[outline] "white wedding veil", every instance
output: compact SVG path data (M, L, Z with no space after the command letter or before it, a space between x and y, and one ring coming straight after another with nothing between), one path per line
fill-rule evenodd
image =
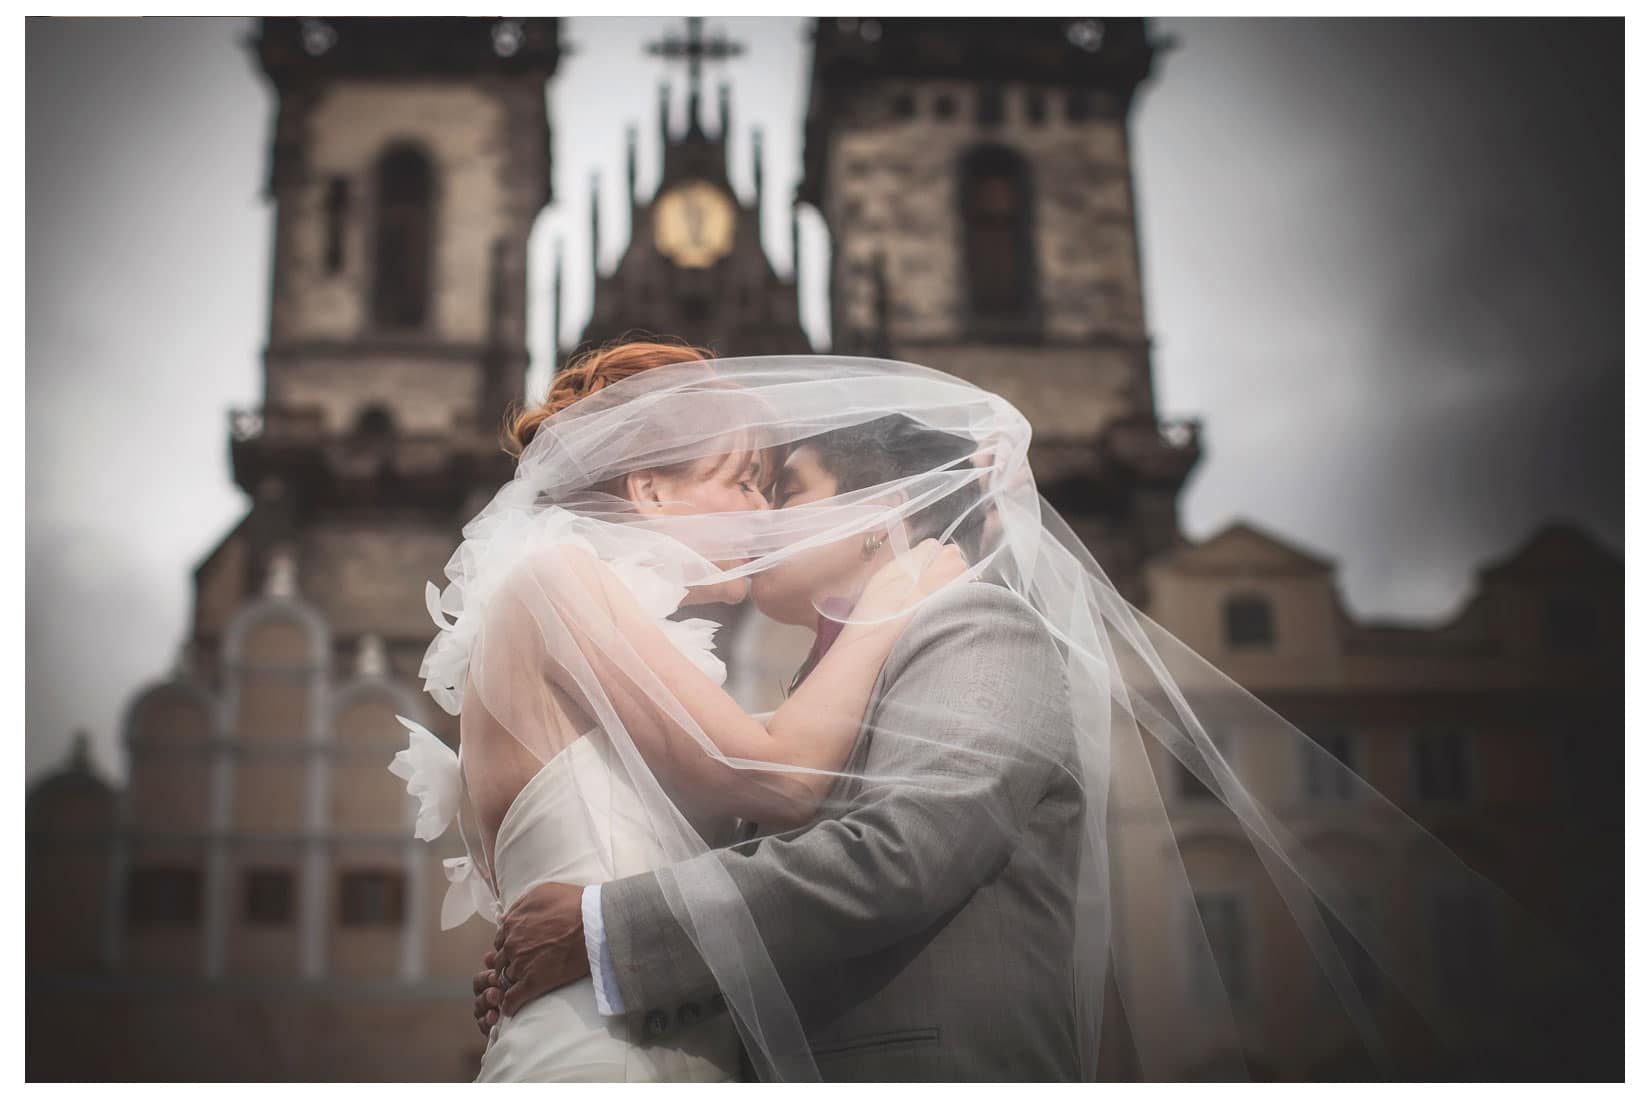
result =
M584 398L540 424L512 479L466 527L434 609L442 626L421 670L431 694L462 721L466 783L478 804L504 800L579 736L601 739L644 808L664 897L725 998L755 1070L766 1079L818 1079L807 1037L810 972L784 951L718 855L739 815L721 796L743 785L776 801L801 798L793 764L730 756L673 695L590 570L611 569L673 608L685 591L759 575L847 539L904 550L927 538L958 545L969 565L955 585L995 585L1028 610L1060 675L1057 697L1034 700L1061 721L993 731L989 749L960 744L943 768L869 775L844 761L842 781L816 808L821 820L846 812L866 784L920 801L951 783L965 788L1017 769L1079 792L1082 810L1059 843L1035 849L1020 839L1025 823L984 798L953 862L983 883L1014 866L1054 883L1061 938L1014 947L1052 955L1071 982L1048 987L1049 1004L1069 1004L1085 1077L1119 1072L1149 1080L1177 1077L1193 1065L1242 1067L1271 1044L1362 1050L1372 1073L1401 1078L1491 1048L1510 1058L1539 1045L1581 1047L1563 1007L1600 980L1513 901L1320 745L1130 605L1046 500L1031 475L1029 422L1005 399L935 370L899 362L822 355L695 361L650 369ZM749 459L767 485L788 453L860 431L908 443L905 465L861 461L855 483L802 506L692 514L634 508L615 487L627 473ZM970 726L969 695L911 692L869 716L863 735L887 746ZM1430 951L1425 900L1442 896L1492 918L1496 949L1440 961ZM1302 815L1290 777L1301 760L1353 794L1333 830ZM1229 922L1204 887L1247 867L1232 887L1262 945L1239 975L1226 957ZM1383 849L1406 853L1398 866L1365 862L1341 834L1380 838ZM1194 821L1171 813L1180 787L1208 789ZM818 606L822 621L852 619L841 606ZM930 597L944 615L949 587Z

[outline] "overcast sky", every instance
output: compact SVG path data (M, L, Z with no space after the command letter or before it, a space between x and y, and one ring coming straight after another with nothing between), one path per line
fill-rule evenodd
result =
M1178 40L1136 102L1133 131L1148 312L1161 414L1203 419L1206 456L1183 497L1183 529L1196 539L1243 517L1337 560L1345 602L1359 616L1434 622L1457 611L1479 566L1508 552L1543 521L1571 519L1619 551L1623 535L1622 38L1618 23L1158 20L1158 30ZM57 763L77 727L92 732L99 766L118 775L117 722L131 691L168 669L187 628L191 570L247 508L227 466L227 409L257 404L267 313L271 211L261 197L274 101L242 41L255 29L249 20L29 20L26 44L27 769L31 778ZM667 67L641 50L666 25L655 20L567 19L569 53L552 85L555 202L533 231L533 384L542 389L549 349L549 260L558 239L567 258L564 340L576 339L590 302L588 206L591 174L602 174L604 262L615 262L628 233L622 201L624 125L639 125L643 186L657 176L656 88ZM721 71L734 91L734 186L750 193L750 126L765 129L765 240L777 269L791 270L787 201L798 175L807 60L802 19L709 19L748 48ZM804 323L825 343L824 237L810 211L803 234Z

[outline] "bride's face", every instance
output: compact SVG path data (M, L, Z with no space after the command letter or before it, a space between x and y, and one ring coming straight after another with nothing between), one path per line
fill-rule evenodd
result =
M725 454L708 456L680 469L643 471L630 475L626 481L626 493L643 514L664 515L695 515L768 509L770 505L765 492L772 472L764 469L765 456L733 450ZM685 603L741 603L749 593L749 579L740 578L692 589ZM746 563L747 559L717 563L725 569Z
M778 622L811 627L817 624L818 604L827 598L855 599L871 572L880 566L882 554L868 562L863 555L864 536L857 535L799 553L776 566L752 577L751 596L761 612ZM797 507L837 495L837 479L822 467L814 450L805 444L793 451L781 472L774 489L775 508Z
M761 460L747 455L730 454L700 459L681 472L656 474L656 510L661 514L690 515L767 509L769 505L764 489Z

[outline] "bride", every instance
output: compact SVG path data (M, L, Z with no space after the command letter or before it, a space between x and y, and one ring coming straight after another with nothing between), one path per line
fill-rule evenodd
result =
M1564 1007L1594 979L1505 896L1339 761L1130 605L1037 490L1029 465L1030 425L1006 400L936 371L900 362L815 356L714 360L681 352L644 370L564 371L522 449L516 476L470 524L431 606L442 628L425 661L426 689L460 720L462 762L420 728L394 767L421 801L419 836L432 836L468 806L480 865L454 860L443 927L477 909L501 924L495 988L479 992L478 1019L507 999L482 1067L482 1079L728 1079L741 1056L762 1079L1176 1077L1201 1064L1240 1076L1259 1046L1361 1051L1374 1071L1395 1077L1478 1071L1501 1056L1564 1046ZM763 722L722 694L707 623L667 618L685 603L742 600L747 588L773 618L814 627L817 642L783 706ZM1357 826L1407 856L1403 881L1325 853L1268 761L1306 759L1356 794ZM1218 881L1264 921L1268 996L1256 997L1226 959L1220 909L1206 906L1210 844L1245 854L1240 882ZM1417 946L1422 891L1441 891L1494 917L1500 949L1435 967ZM1208 788L1210 808L1189 825L1170 817L1162 790L1191 781ZM895 438L908 463L883 462Z
M669 858L646 825L646 807L581 691L581 674L613 702L633 746L683 817L703 832L718 832L733 816L772 827L808 822L829 778L844 761L882 661L900 634L900 613L962 572L961 557L930 539L897 565L889 554L851 606L865 622L847 626L827 659L766 723L747 715L722 689L726 671L712 649L715 622L667 618L681 606L742 602L750 583L739 577L690 586L668 576L642 543L602 529L626 516L688 516L767 509L776 457L749 434L734 433L719 453L627 471L594 487L608 510L582 515L550 505L531 516L486 513L466 530L468 552L486 544L486 565L462 558L480 581L466 590L458 621L445 626L425 662L432 692L445 708L459 707L461 752L454 757L433 734L404 718L414 743L391 766L422 802L418 836L434 840L459 812L459 786L472 808L487 876L466 861L455 861L441 926L452 927L476 910L494 915L542 880L598 882L658 866ZM678 1045L638 1046L621 1021L600 1017L587 984L558 991L492 1028L478 1080L724 1080L736 1072L738 1046L729 1021L697 1030ZM610 384L666 364L705 361L708 353L676 345L634 342L596 351L559 373L545 402L515 418L509 432L517 454L527 449L540 425ZM700 750L671 718L679 707L722 756L787 767L784 771L740 770ZM647 667L667 696L637 691L613 651L621 649ZM546 603L563 621L545 622Z

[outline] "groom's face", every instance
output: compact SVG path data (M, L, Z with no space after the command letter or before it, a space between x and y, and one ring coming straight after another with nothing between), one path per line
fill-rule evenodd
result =
M810 627L816 626L819 602L830 597L853 598L863 584L867 564L861 552L864 536L857 536L801 552L772 568L753 575L750 595L760 611L775 621ZM793 508L834 497L837 492L837 480L821 466L815 450L804 443L791 453L773 489L775 509Z

